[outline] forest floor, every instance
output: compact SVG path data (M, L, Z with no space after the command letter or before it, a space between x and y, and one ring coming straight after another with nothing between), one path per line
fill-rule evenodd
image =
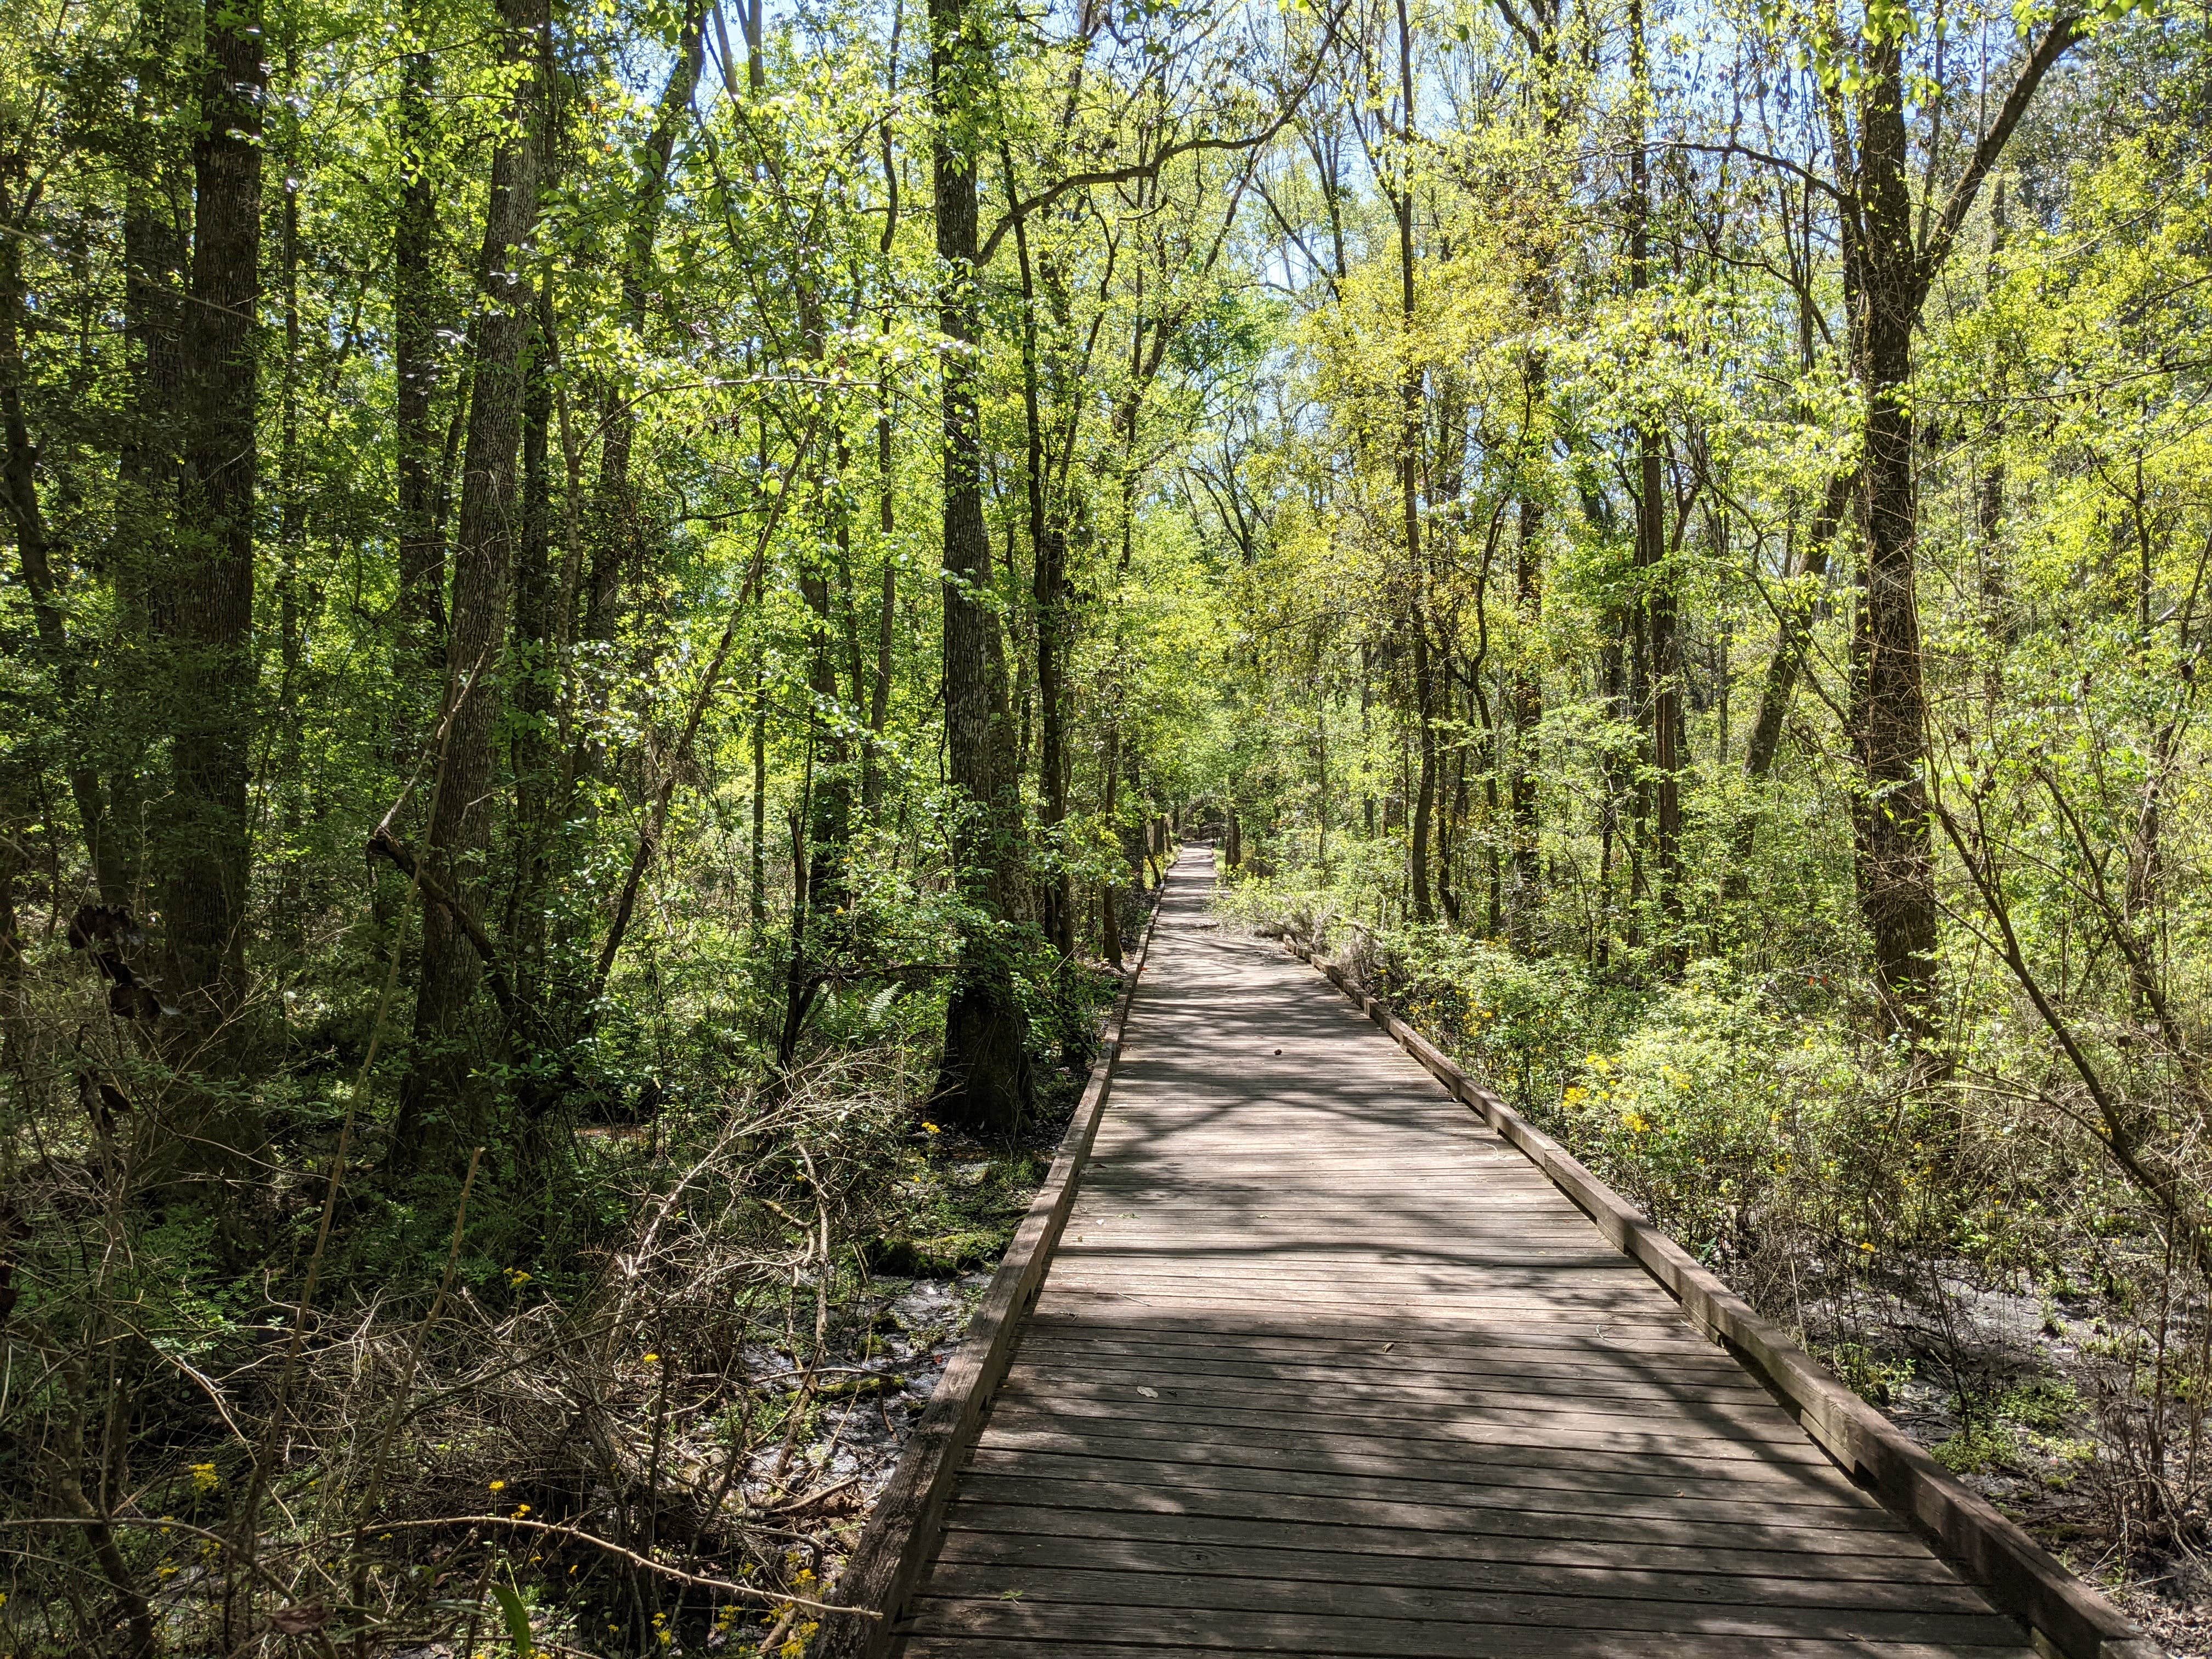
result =
M2112 1597L2177 1659L2212 1659L2212 1563L2158 1521L2171 1473L2185 1471L2178 1488L2194 1487L2194 1466L2206 1452L2202 1419L2186 1441L2154 1449L2139 1431L2134 1364L2122 1360L2100 1298L2075 1286L2037 1282L2025 1273L1997 1285L1954 1263L1955 1270L1929 1269L1942 1296L1893 1294L1845 1308L1808 1306L1809 1324L1852 1332L1859 1346L1846 1369L1863 1394L1946 1466ZM2200 1533L2204 1516L2181 1517Z

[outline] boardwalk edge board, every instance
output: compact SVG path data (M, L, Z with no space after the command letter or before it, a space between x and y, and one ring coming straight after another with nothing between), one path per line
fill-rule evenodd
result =
M2164 1651L2137 1625L1810 1357L1778 1325L1761 1316L1576 1158L1310 947L1286 938L1285 948L1319 971L1582 1209L1608 1240L1673 1295L1693 1324L1723 1346L1777 1395L1817 1445L1892 1510L1914 1524L2002 1610L2027 1624L2039 1650L2067 1659L2165 1659Z
M1162 907L1155 902L1137 952L1107 1021L1103 1047L1049 1170L934 1390L832 1592L835 1608L824 1612L807 1659L884 1659L903 1638L898 1622L931 1565L959 1472L980 1435L990 1401L1009 1369L1021 1323L1041 1292L1050 1261L1066 1224L1121 1057L1127 1024Z

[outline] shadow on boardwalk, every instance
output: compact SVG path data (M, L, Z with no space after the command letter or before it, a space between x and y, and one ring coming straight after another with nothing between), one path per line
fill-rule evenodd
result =
M1361 1656L2027 1656L2023 1634L1830 1465L1793 1421L1544 1179L1305 968L1274 950L1202 926L1212 862L1201 848L1177 865L1092 1161L1042 1296L961 1486L904 1650L914 1659L1032 1654L1061 1659L1194 1651Z

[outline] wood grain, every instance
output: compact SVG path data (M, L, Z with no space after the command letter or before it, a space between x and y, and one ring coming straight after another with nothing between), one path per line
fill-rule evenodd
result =
M936 1468L937 1509L908 1498L921 1567L871 1604L894 1614L866 1645L816 1650L922 1659L1162 1659L1180 1653L1511 1659L1529 1656L2027 1658L2022 1601L1971 1572L1846 1474L1833 1449L1857 1419L1826 1394L1809 1414L1765 1366L1747 1370L1723 1289L1682 1291L1685 1257L1635 1245L1648 1224L1433 1053L1408 1052L1275 948L1206 926L1211 858L1194 848L1176 866L1152 936L1146 973L1050 1255L1010 1362L963 1380L988 1394L988 1415L958 1470ZM2133 1628L2115 1621L2060 1652L2132 1659Z

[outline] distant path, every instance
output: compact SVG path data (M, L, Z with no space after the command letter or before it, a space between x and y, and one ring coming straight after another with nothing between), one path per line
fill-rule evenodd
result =
M1890 1515L1837 1472L1793 1420L1537 1171L1306 967L1267 945L1225 936L1206 919L1212 857L1194 847L1174 869L1095 1151L1041 1297L951 1510L944 1544L909 1626L908 1659L1155 1659L1178 1652L1566 1659L1586 1656L1883 1659L2031 1654L2021 1634Z

